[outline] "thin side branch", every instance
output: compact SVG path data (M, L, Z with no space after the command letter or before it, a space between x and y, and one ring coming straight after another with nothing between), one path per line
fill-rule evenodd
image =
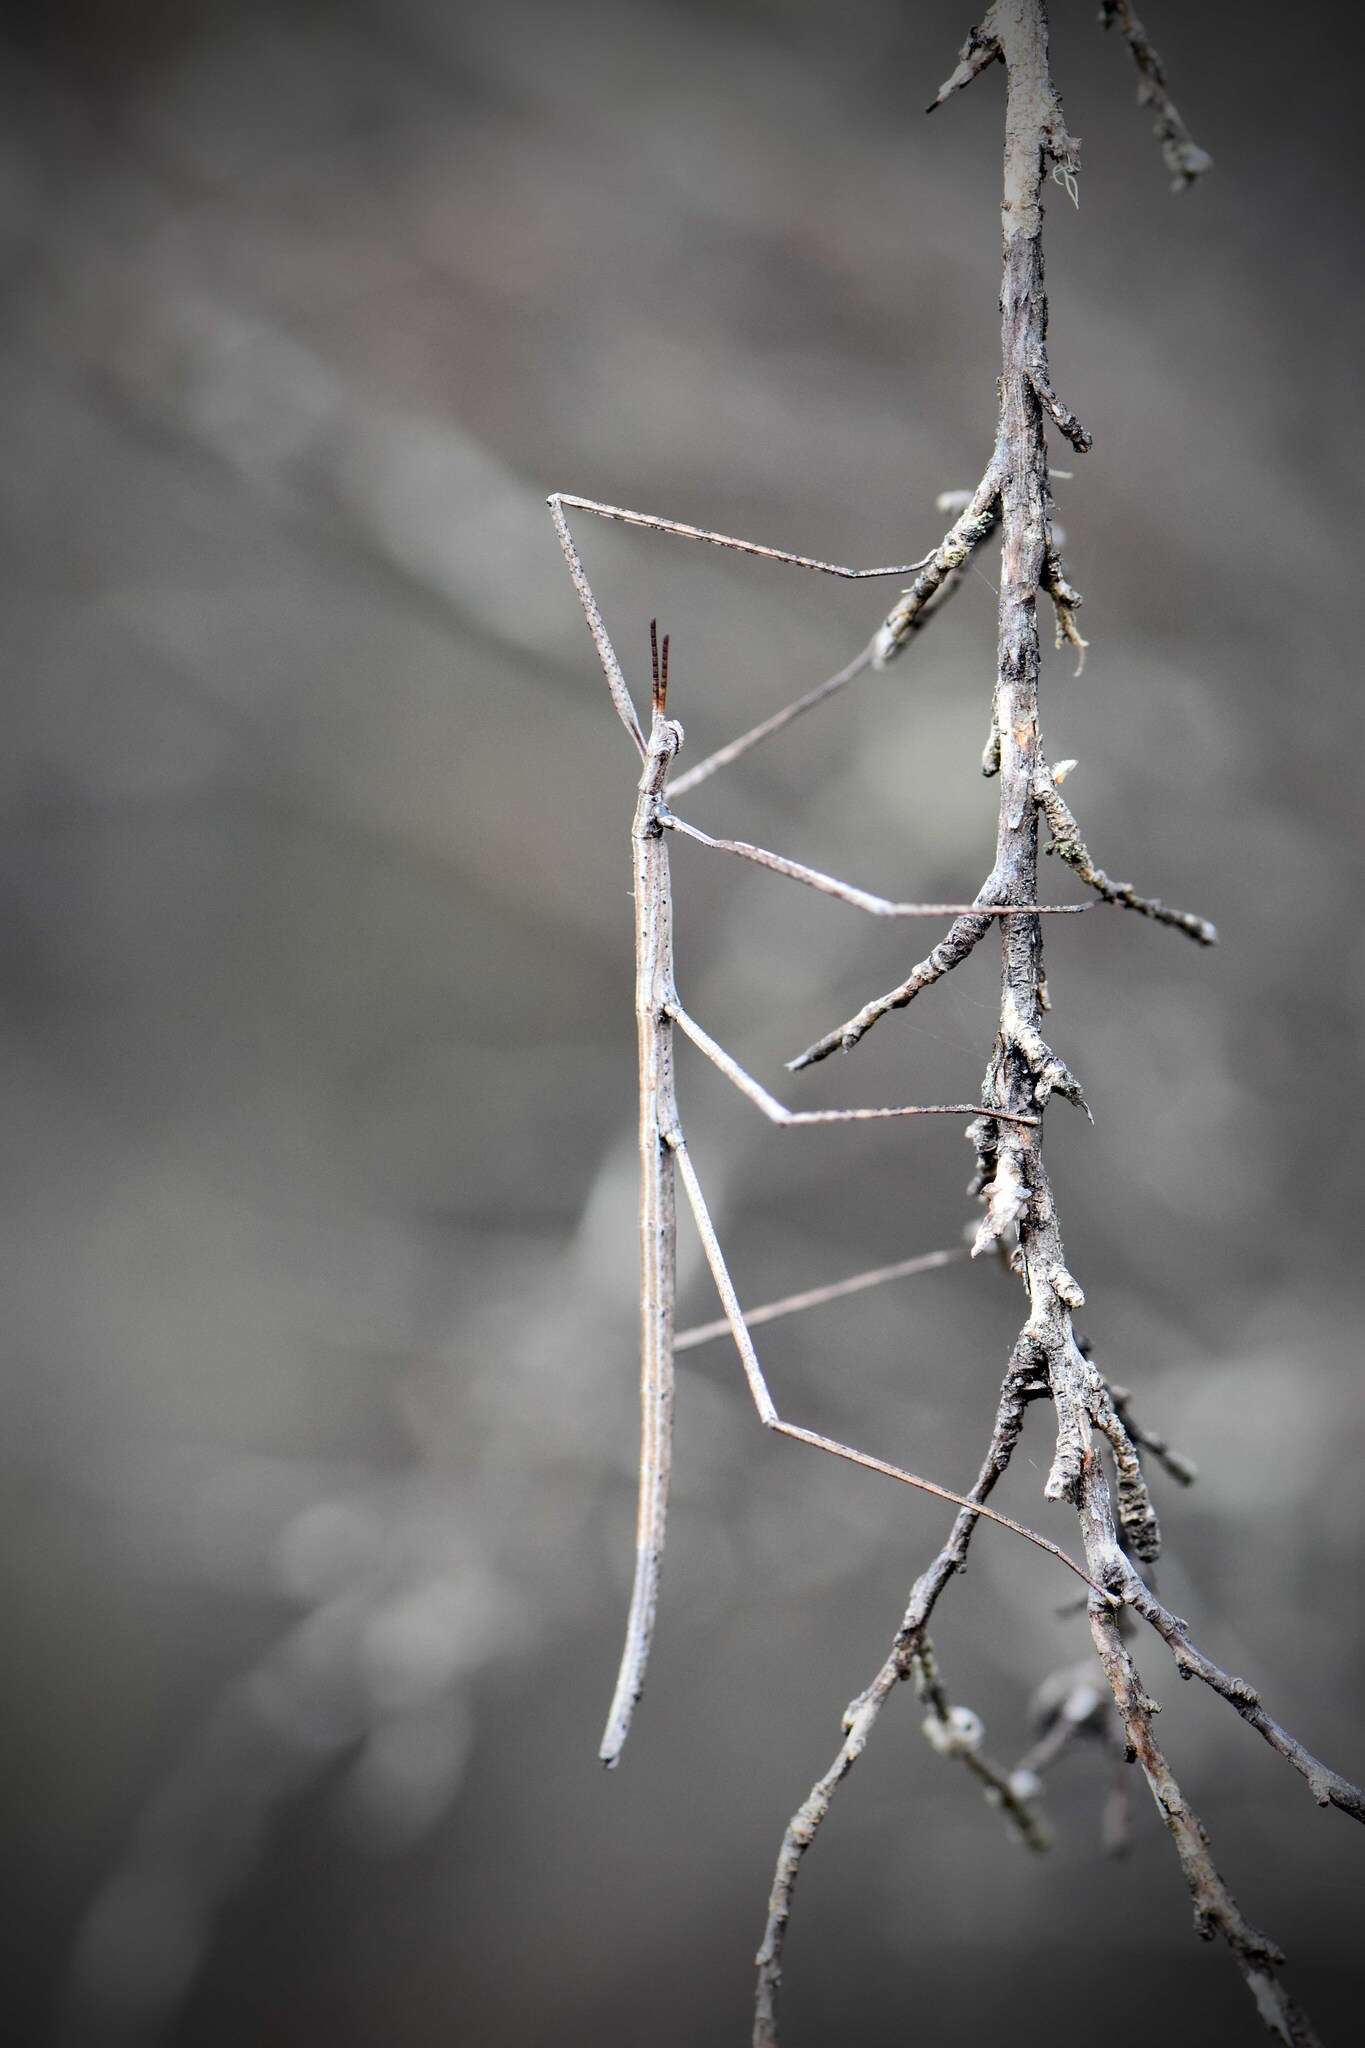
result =
M1198 1678L1229 1703L1244 1720L1305 1779L1317 1805L1334 1807L1356 1820L1365 1823L1365 1791L1317 1759L1265 1710L1257 1690L1246 1680L1227 1673L1191 1643L1185 1623L1164 1606L1150 1587L1134 1574L1126 1591L1127 1602L1149 1623L1171 1651L1181 1679Z
M925 110L930 114L943 104L955 91L963 89L986 68L1002 56L999 42L983 26L970 31L959 52L959 63L951 75L946 79Z
M991 1440L978 1478L940 1551L915 1583L891 1651L869 1686L848 1706L843 1717L844 1738L829 1769L817 1781L788 1824L777 1858L763 1939L755 1959L758 1968L753 2048L777 2048L777 1997L786 1935L801 1861L827 1815L835 1791L862 1754L884 1704L898 1682L908 1678L938 1598L953 1575L963 1568L982 1505L1005 1471L1021 1434L1026 1402L1035 1397L1037 1361L1030 1347L1017 1348L1004 1379Z
M918 994L963 962L991 929L992 913L974 910L957 918L947 933L926 958L917 964L903 983L870 1002L846 1022L811 1045L803 1053L786 1063L790 1071L797 1072L826 1058L836 1051L849 1051L884 1015L907 1006ZM981 891L981 899L989 906L999 891L994 872Z
M1138 1424L1131 1412L1132 1392L1125 1387L1111 1383L1109 1390L1115 1408L1135 1444L1151 1453L1173 1479L1183 1486L1191 1486L1198 1478L1198 1468L1193 1461L1171 1447L1165 1438L1143 1425Z
M1030 1329L1037 1331L1049 1360L1049 1374L1060 1420L1058 1461L1046 1490L1054 1497L1069 1492L1079 1507L1090 1569L1164 1640L1183 1679L1198 1678L1226 1701L1304 1778L1316 1802L1365 1823L1365 1795L1357 1785L1321 1762L1266 1711L1256 1689L1246 1680L1226 1672L1192 1642L1185 1622L1170 1611L1123 1555L1126 1546L1143 1556L1140 1539L1145 1529L1155 1535L1155 1522L1127 1432L1114 1439L1115 1403L1101 1376L1076 1343L1060 1303L1041 1300L1035 1278ZM1120 1540L1109 1491L1089 1431L1091 1422L1110 1439L1119 1479L1120 1520L1125 1526L1126 1543ZM1050 1208L1052 1199L1044 1181L1034 1198ZM1134 1488L1132 1512L1124 1514L1125 1487ZM1063 1442L1074 1445L1074 1455L1063 1452ZM1055 1232L1055 1215L1045 1227ZM1124 1446L1132 1462L1125 1468Z
M1193 1904L1196 1932L1207 1941L1219 1936L1227 1943L1266 2027L1290 2048L1321 2048L1310 2022L1285 1990L1277 1974L1285 1959L1278 1946L1248 1923L1213 1862L1204 1825L1184 1797L1155 1738L1152 1719L1158 1704L1146 1694L1113 1611L1089 1604L1091 1632L1122 1721L1131 1754L1140 1763L1159 1814L1171 1836ZM1088 1452L1077 1493L1090 1557L1109 1548L1113 1540L1113 1516L1098 1455Z
M1163 159L1173 178L1172 191L1182 191L1212 167L1213 158L1195 142L1169 95L1165 69L1144 28L1125 0L1103 0L1099 19L1106 30L1117 25L1128 45L1139 75L1138 104L1154 109L1153 131L1161 145Z
M989 536L999 518L999 476L994 459L976 489L936 549L924 560L914 581L889 614L873 641L873 664L882 669L902 650L931 602L950 577L959 575L978 546Z
M1051 1848L1053 1839L1038 1805L1042 1789L1036 1774L1007 1770L983 1752L984 1728L979 1716L969 1707L951 1704L944 1686L935 1648L927 1634L921 1633L910 1653L911 1671L917 1695L927 1710L922 1726L923 1735L939 1756L959 1762L979 1784L986 1802L1002 1813L1013 1836L1036 1854Z
M1211 946L1217 943L1216 925L1201 916L1169 907L1158 899L1141 896L1129 884L1113 882L1093 861L1075 818L1056 786L1055 776L1043 761L1035 770L1032 786L1034 799L1046 817L1051 837L1047 852L1057 854L1090 887L1106 901L1124 907L1184 933L1200 945Z
M1093 446L1093 438L1076 417L1059 399L1050 381L1046 356L1040 352L1029 364L1030 382L1039 401L1059 430L1079 453L1088 453Z

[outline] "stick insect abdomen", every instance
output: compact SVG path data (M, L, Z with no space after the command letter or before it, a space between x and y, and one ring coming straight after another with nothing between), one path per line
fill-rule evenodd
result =
M663 716L661 687L656 676L655 708L633 825L637 1024L640 1074L641 1450L634 1582L620 1670L599 1754L609 1768L618 1761L642 1687L656 1614L671 1468L676 1221L674 1156L669 1142L679 1127L674 1088L672 1007L678 1001L674 983L669 848L658 816L668 767L682 742L682 727Z

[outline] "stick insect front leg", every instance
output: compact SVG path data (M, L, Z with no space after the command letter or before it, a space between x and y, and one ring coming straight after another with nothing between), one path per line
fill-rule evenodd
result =
M953 509L958 515L935 549L914 563L853 568L570 494L552 493L547 501L619 712L630 730L632 716L622 708L629 700L563 512L565 506L611 521L707 543L722 548L848 580L914 576L891 612L861 651L840 670L692 766L674 783L675 795L693 788L832 696L869 669L885 667L933 616L961 582L972 554L995 527L999 510L999 470L994 455L974 493L946 492L937 504L941 513ZM642 754L645 746L637 723L632 734Z

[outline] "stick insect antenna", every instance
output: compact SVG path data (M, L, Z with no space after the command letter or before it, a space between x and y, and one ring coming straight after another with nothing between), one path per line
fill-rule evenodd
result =
M651 619L650 628L652 689L653 709L657 715L663 716L666 710L668 681L669 636L665 634L660 645L656 619Z

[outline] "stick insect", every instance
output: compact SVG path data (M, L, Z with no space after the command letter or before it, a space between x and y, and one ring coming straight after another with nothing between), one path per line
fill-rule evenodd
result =
M901 1482L1000 1524L1057 1558L1107 1602L1111 1599L1060 1547L1005 1515L880 1458L784 1419L773 1401L689 1151L677 1105L674 1070L675 1031L680 1032L771 1122L783 1128L931 1116L984 1118L1032 1130L1040 1119L967 1103L793 1111L780 1102L734 1060L682 1006L674 977L671 882L667 836L675 831L881 917L962 916L984 920L1079 912L1089 905L1004 904L989 900L990 880L973 905L894 903L744 841L713 838L673 814L667 802L668 777L683 743L683 727L668 714L669 642L651 623L651 719L645 734L564 515L566 505L610 519L697 539L827 574L850 578L923 575L933 556L915 564L857 570L579 498L556 494L547 501L616 709L643 763L632 825L639 1088L641 1315L641 1445L635 1569L622 1661L599 1753L608 1768L619 1760L643 1686L656 1614L670 1475L675 1349L717 1334L713 1325L674 1337L676 1177L680 1177L758 1417L767 1429ZM921 1262L908 1261L754 1312L755 1323L896 1276ZM754 732L761 737L832 691L873 659L869 654ZM747 734L693 771L692 782L757 741Z

